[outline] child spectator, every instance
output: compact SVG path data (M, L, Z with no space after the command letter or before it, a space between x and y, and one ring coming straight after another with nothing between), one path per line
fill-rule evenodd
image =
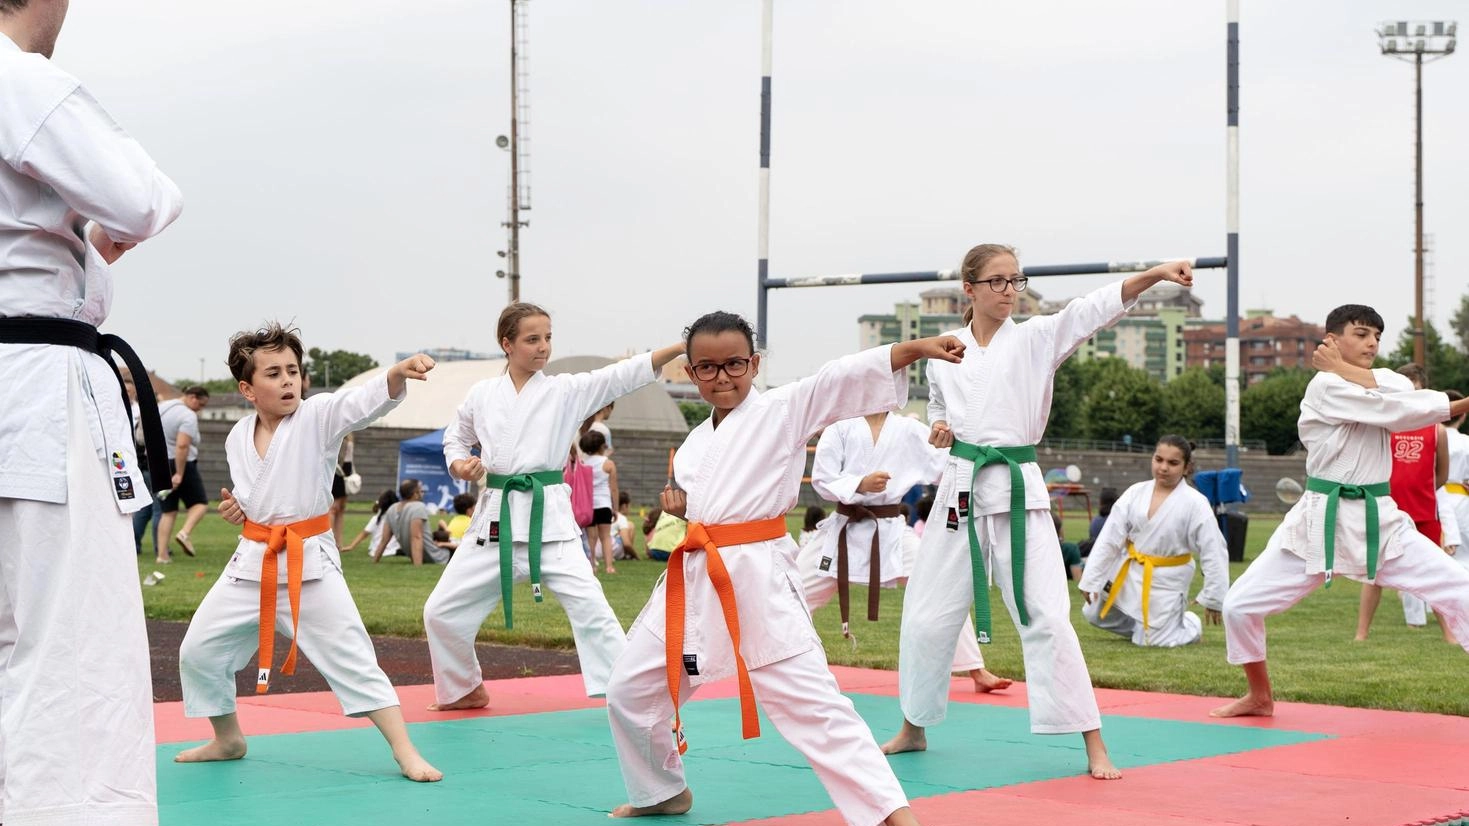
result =
M372 516L364 527L353 540L341 549L342 552L349 552L355 549L363 540L367 538L369 548L376 548L382 533L383 525L383 514L398 501L398 492L392 488L383 491L373 505ZM393 556L399 552L400 546L395 536L388 543L381 556Z
M599 547L602 553L605 574L617 573L613 563L612 526L614 521L612 504L618 497L617 479L615 463L607 458L609 447L605 437L599 430L591 429L580 438L579 445L586 458L582 461L593 471L593 517L587 533L589 555L594 567Z

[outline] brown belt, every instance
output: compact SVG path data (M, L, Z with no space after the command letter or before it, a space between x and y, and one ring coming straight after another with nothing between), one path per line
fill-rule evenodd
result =
M860 505L837 503L836 512L849 520L838 536L837 562L838 593L843 635L849 637L850 598L847 529L852 523L868 520L877 520L901 516L901 505ZM880 536L879 525L874 525L869 558L869 570L868 621L876 621L878 617L881 581L879 544Z

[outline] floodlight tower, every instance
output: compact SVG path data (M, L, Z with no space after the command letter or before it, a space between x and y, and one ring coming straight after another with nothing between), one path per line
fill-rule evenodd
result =
M520 262L519 229L529 225L528 220L521 220L521 212L530 210L529 130L530 122L528 26L524 7L530 0L510 0L511 20L511 125L509 137L497 136L496 145L510 153L511 171L508 196L508 218L503 224L508 230L508 249L499 254L507 260L506 270L497 271L497 276L509 278L509 302L520 301Z
M1415 69L1415 300L1413 340L1414 361L1427 368L1426 356L1424 309L1424 246L1423 215L1422 64L1447 57L1456 50L1456 21L1435 21L1392 21L1381 24L1377 29L1381 54L1414 63Z

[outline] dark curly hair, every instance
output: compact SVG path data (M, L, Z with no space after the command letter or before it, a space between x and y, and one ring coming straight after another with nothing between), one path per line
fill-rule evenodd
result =
M737 332L743 334L747 341L753 356L755 352L755 339L753 330L749 322L739 315L723 311L715 311L700 317L684 330L686 357L690 357L690 346L694 336L700 334L716 335L723 332Z

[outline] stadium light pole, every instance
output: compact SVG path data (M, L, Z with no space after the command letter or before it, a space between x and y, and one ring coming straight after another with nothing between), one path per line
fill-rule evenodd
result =
M1422 64L1447 57L1456 50L1456 21L1435 21L1392 21L1381 24L1377 29L1381 54L1413 63L1415 68L1415 257L1414 291L1415 295L1413 341L1414 361L1427 369L1423 297L1424 289L1423 205Z

